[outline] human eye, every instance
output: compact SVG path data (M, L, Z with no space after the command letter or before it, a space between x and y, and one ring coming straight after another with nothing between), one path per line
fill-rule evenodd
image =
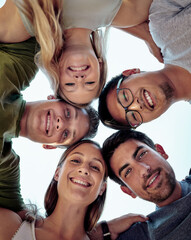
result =
M128 98L129 100L127 93L126 95L126 91L124 89L123 91L122 94L123 92L123 97L124 101L128 102Z
M140 160L149 152L145 150L141 152L140 153L138 157L139 159Z
M65 139L69 136L69 132L66 128L66 130L64 130L63 135L64 140Z
M70 162L76 164L80 163L80 160L78 159L71 159Z
M74 83L65 83L66 86L74 86L76 84Z
M85 83L87 85L91 85L95 83L94 81L90 81Z
M91 165L91 167L94 171L99 172L100 172L100 167L99 167L95 165Z
M135 113L135 112L132 111L132 114L131 114L134 120L137 121L137 117Z
M69 108L66 108L65 111L65 116L66 118L70 118L71 117L71 113Z
M125 171L125 178L129 175L132 170L133 169L129 168Z

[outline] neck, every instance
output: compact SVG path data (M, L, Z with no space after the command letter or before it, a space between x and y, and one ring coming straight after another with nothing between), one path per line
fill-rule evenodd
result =
M92 31L93 30L82 28L75 28L73 29L68 29L64 31L64 33L66 41L65 43L66 47L67 47L75 45L83 45L90 46L92 47L90 39L90 35Z
M159 204L158 205L157 203L158 207L162 207L168 205L177 200L181 198L182 194L182 191L180 183L177 181L176 180L176 185L174 190L172 194L171 194L169 198Z
M30 105L29 107L30 104L26 103L25 109L20 122L20 129L19 136L27 137L26 134L27 121L27 117L29 112Z
M87 235L84 228L84 222L86 211L87 209L83 206L77 206L76 202L75 204L62 203L58 200L56 207L54 211L50 216L45 219L45 227L49 229L54 235L54 236L58 236L58 239L68 239L72 240L77 239L83 240L88 239Z
M180 67L173 65L165 65L165 68L162 70L164 75L167 77L174 87L175 93L175 101L186 100L190 100L191 98L191 74L186 70Z

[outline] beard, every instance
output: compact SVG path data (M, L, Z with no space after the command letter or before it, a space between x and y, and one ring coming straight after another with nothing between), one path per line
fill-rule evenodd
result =
M170 85L168 82L165 82L161 84L160 87L164 93L165 96L168 103L173 97L174 95L174 90Z
M165 173L165 183L163 183L163 181L160 182L154 190L154 192L149 192L145 186L142 188L147 191L147 192L148 196L146 200L146 198L143 199L154 203L157 204L158 204L166 200L171 196L174 191L176 185L176 181L174 172L172 169L171 172ZM162 168L161 170L160 168L156 170L161 172ZM166 187L161 188L162 184Z

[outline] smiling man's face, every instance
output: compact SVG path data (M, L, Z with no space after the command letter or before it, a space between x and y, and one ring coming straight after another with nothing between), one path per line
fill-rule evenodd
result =
M173 170L166 160L159 153L140 141L134 140L131 139L121 144L115 149L114 153L111 158L110 164L116 176L120 178L133 193L141 198L158 204L166 200L172 193L175 188L176 182L174 172Z
M153 72L149 73L143 73L132 75L125 79L123 81L120 85L120 88L129 88L133 94L134 100L127 110L133 110L138 111L141 115L144 122L148 122L158 117L166 111L171 104L171 100L173 95L173 89L172 87L163 75L158 72ZM114 89L110 90L107 96L106 101L108 109L113 118L117 121L123 124L123 125L128 123L125 117L125 111L124 109L117 100L117 92L115 87Z
M85 110L76 108L71 105L66 103L62 101L54 100L48 101L42 101L27 103L26 111L25 116L25 132L24 136L30 139L30 140L46 144L61 145L69 145L79 140L84 137L87 133L89 128L89 118Z

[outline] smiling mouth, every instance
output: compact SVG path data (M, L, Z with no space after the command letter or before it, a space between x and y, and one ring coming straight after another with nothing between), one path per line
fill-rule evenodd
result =
M158 177L160 174L159 170L158 172L153 174L151 179L149 181L146 187L147 188L149 188L154 182Z
M75 72L85 71L89 69L91 67L89 65L85 65L83 66L72 66L68 67L69 70Z
M147 104L150 108L154 109L154 103L151 97L149 92L145 90L144 89L143 94Z
M91 185L91 184L85 181L79 180L80 179L70 178L71 181L76 184L80 185L84 187L90 187Z
M50 111L48 111L47 115L46 128L46 134L48 135L50 128L50 122L51 116L50 115Z

